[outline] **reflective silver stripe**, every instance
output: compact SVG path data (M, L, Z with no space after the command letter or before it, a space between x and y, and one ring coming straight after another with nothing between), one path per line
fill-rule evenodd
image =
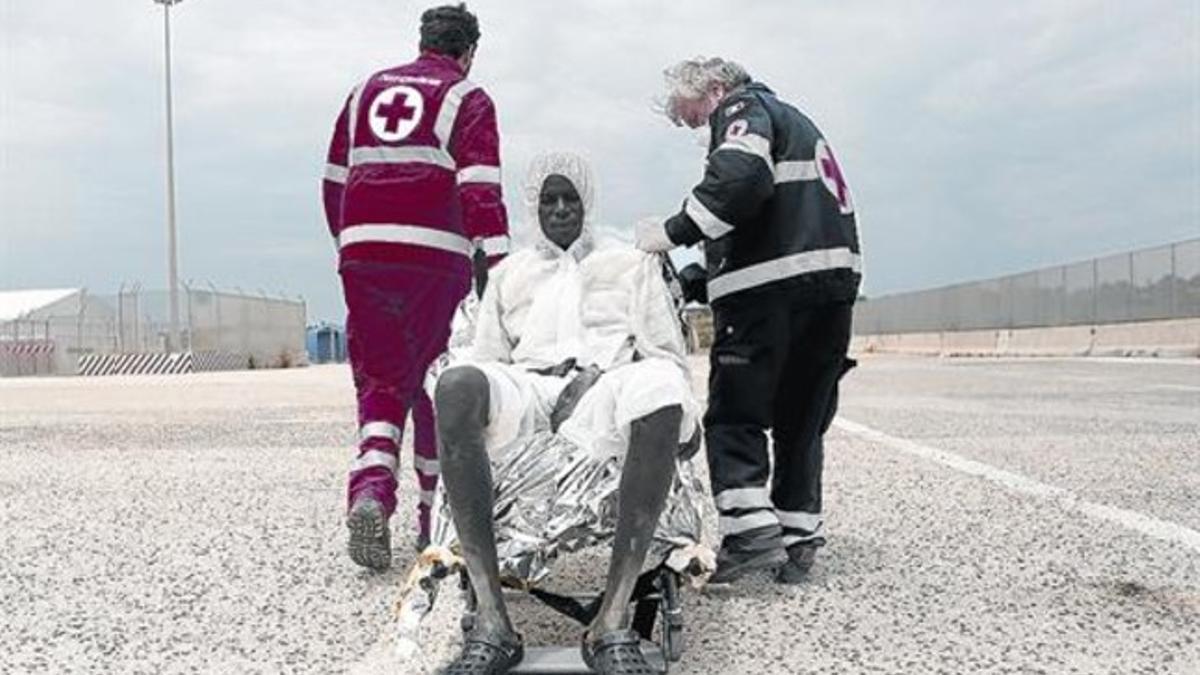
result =
M730 150L744 152L761 158L766 164L769 169L774 170L774 165L770 149L770 141L761 135L748 133L740 135L727 136L720 146L715 149L713 153L725 150Z
M795 512L781 511L775 511L780 524L784 527L797 529L809 532L817 531L821 526L823 522L823 516L819 513Z
M459 235L421 226L398 224L359 224L350 226L340 232L338 236L339 248L360 243L399 243L416 245L439 249L471 257L473 253L473 246L469 240Z
M470 183L490 183L499 184L501 181L501 172L499 166L475 165L458 170L457 181L459 184Z
M479 87L469 80L464 79L449 88L444 98L435 123L434 132L441 144L442 148L448 150L450 139L461 104L466 95Z
M414 456L414 468L421 473L430 476L436 476L440 474L440 462L436 459L430 459L419 456Z
M823 529L806 536L790 534L784 534L782 538L783 546L788 547L798 543L807 542L820 538L824 538L824 534Z
M686 201L686 213L697 225L708 238L715 240L733 231L733 226L717 218L693 193L689 195Z
M715 499L717 510L726 511L734 509L774 508L765 487L726 489L718 494Z
M330 163L326 165L324 178L329 181L341 184L345 184L348 174L348 168L340 165Z
M356 86L351 96L349 104L347 124L348 124L347 135L349 148L353 149L355 141L355 133L357 125L358 111L360 103L362 92L366 85L366 81Z
M422 490L420 493L419 500L421 504L432 507L434 504L436 494L436 490Z
M817 180L819 177L815 161L809 160L807 161L783 161L775 164L775 184L789 182Z
M368 438L388 438L399 445L401 438L401 431L396 425L383 421L373 421L363 425L360 430L360 438L364 440Z
M807 273L826 270L846 268L856 271L861 270L861 256L852 252L848 247L809 251L779 258L722 274L708 282L708 293L710 301L733 293L776 281Z
M351 465L350 472L356 472L375 467L385 467L394 473L397 466L397 457L391 454L380 450L370 450L354 460Z
M506 235L489 237L479 240L479 246L487 257L506 254L510 252L510 238Z
M724 516L719 517L719 532L721 536L739 533L754 529L778 524L778 519L772 511L757 511L741 516L736 517Z
M396 164L405 163L422 163L436 165L454 171L456 166L452 157L442 149L424 146L374 146L353 148L350 153L350 166L357 166L365 164L380 163Z

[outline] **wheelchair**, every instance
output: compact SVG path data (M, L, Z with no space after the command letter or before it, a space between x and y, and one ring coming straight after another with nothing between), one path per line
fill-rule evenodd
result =
M706 562L694 555L686 564L667 565L672 559L664 559L638 577L631 595L632 628L642 639L641 649L650 667L659 673L668 673L671 664L680 661L685 650L684 615L681 593L689 578L705 573ZM465 564L449 549L439 548L433 555L423 555L410 577L404 599L398 604L403 624L405 615L411 615L410 627L416 625L417 615L424 615L432 609L441 583L455 576L465 599L466 610L459 622L464 635L475 627L477 603ZM603 593L560 593L540 588L537 583L502 575L501 580L506 595L527 595L557 613L586 627L596 618L603 600ZM584 663L579 643L563 646L525 646L523 661L509 672L525 674L582 674L594 672ZM683 305L676 271L669 258L662 255L663 274L678 309ZM435 502L434 514L441 514L441 498ZM698 437L688 457L698 448Z

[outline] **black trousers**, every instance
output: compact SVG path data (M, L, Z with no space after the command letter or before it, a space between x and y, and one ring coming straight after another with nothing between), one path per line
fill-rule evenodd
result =
M847 358L853 303L838 303L823 305L801 304L786 295L763 294L714 307L714 343L710 356L709 405L704 419L711 485L720 515L721 536L745 534L763 528L781 526L785 545L806 541L823 542L822 494L823 438L836 412L839 380L855 363ZM774 467L773 477L766 434L769 429L773 443Z

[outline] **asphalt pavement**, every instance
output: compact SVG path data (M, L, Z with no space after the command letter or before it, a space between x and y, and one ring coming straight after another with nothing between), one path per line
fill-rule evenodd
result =
M826 505L829 539L807 585L786 588L759 577L732 589L686 592L687 652L672 673L1200 673L1200 364L1194 361L868 358L844 380L841 414L827 438ZM416 499L410 452L405 451L399 516L393 520L396 564L386 575L360 571L344 555L344 479L355 435L352 383L344 365L303 369L152 377L0 379L0 673L428 673L455 652L463 598L448 583L422 630L423 656L401 663L390 648L398 591L413 550L410 515ZM576 644L580 629L526 600L514 600L513 613L529 644ZM592 550L560 560L550 586L561 589L599 589L606 553ZM707 542L715 544L715 516L708 506ZM696 382L704 382L704 363L696 359Z

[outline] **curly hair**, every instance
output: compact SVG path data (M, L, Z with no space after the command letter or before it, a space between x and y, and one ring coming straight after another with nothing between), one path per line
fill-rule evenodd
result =
M655 99L652 109L656 112L664 115L676 125L682 124L680 107L685 100L694 100L707 94L717 85L723 86L727 91L750 82L752 78L743 67L737 63L719 58L698 57L680 62L663 70L666 88L665 94Z
M669 95L679 95L690 98L705 94L715 84L723 85L728 90L750 82L751 78L745 69L737 63L717 57L711 58L698 57L682 61L664 70Z
M458 58L464 55L478 42L480 35L478 21L475 15L467 10L465 3L435 7L427 10L421 15L420 38L420 50L431 51Z

